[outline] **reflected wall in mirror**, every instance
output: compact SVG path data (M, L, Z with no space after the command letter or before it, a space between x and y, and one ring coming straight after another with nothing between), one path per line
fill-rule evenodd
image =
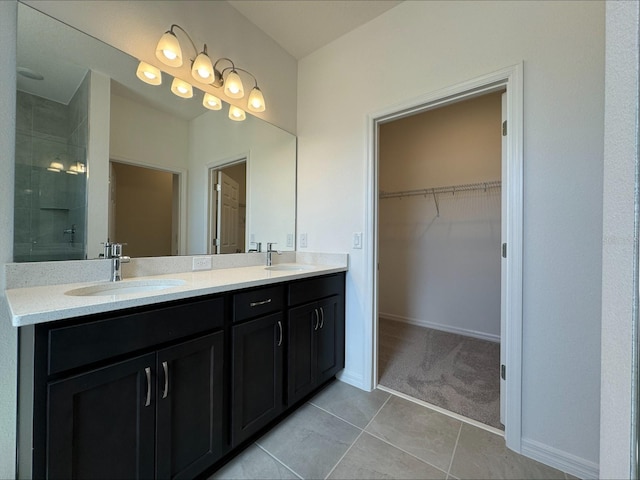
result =
M162 85L152 87L135 78L138 60L19 2L17 67L19 72L17 85L16 178L14 261L34 261L97 258L102 251L101 243L107 239L128 244L124 253L133 256L155 256L167 254L199 254L247 251L252 242L276 242L279 250L294 250L295 233L296 137L250 114L244 122L229 121L227 110L211 111L202 106L203 92L194 88L194 99L180 99L170 92L171 76L164 73ZM245 212L239 201L235 247L219 248L220 238L216 231L216 219L211 215L221 204L211 193L210 173L241 160L245 162ZM149 219L162 201L146 196L146 203L121 193L144 189L130 184L139 171L134 168L171 178L171 212L164 206L165 217L170 216L170 240L164 238L162 248L140 233L149 229L139 219Z

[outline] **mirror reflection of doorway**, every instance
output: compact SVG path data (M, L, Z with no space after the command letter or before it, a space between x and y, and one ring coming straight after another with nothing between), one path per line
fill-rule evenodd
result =
M178 234L179 230L179 175L175 173L123 163L110 161L109 200L109 239L114 242L126 243L125 254L132 257L166 256L179 254Z
M246 157L239 161L226 165L209 168L209 205L208 254L242 253L246 252Z

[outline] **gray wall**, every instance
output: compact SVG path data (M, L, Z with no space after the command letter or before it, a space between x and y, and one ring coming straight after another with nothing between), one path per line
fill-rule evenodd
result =
M0 120L0 194L0 263L2 270L0 277L0 291L4 292L5 286L4 264L12 261L13 227L15 120L16 80L15 75L16 35L16 22L17 4L13 1L0 1L0 43L3 52L0 57ZM17 329L12 327L4 296L0 294L0 478L9 479L15 477L16 425L17 391Z
M635 221L634 190L637 184L638 150L638 99L640 78L639 71L640 1L613 1L607 3L607 32L606 73L604 166L602 314L602 359L600 441L600 478L634 478L631 468L631 451L636 448L632 443L632 377L638 378L637 366L633 367L633 351L639 339L633 335L635 321L637 334L637 314L634 310L634 297L637 292L637 274L634 270L637 260L638 247L635 236Z

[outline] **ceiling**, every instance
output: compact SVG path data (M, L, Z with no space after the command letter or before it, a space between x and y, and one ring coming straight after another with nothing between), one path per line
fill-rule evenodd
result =
M356 28L364 24L401 3L402 0L242 0L228 0L228 3L255 25L276 41L281 47L298 60Z

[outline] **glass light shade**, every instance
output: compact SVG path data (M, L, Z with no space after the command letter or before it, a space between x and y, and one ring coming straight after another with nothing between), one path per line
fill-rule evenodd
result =
M141 61L139 64L136 74L139 79L144 82L151 85L160 85L162 81L161 73L159 69L145 62Z
M251 91L248 100L248 109L254 112L263 112L266 108L264 98L262 93L260 89L256 86Z
M209 93L205 93L203 100L203 106L211 110L219 110L222 108L222 104L221 100L217 97Z
M59 172L63 170L64 168L63 164L59 162L54 162L51 162L49 167L46 169L49 171L55 172Z
M244 97L244 91L242 82L238 73L232 70L227 76L224 82L224 94L230 98L238 99Z
M241 109L233 105L230 105L229 110L229 117L231 120L238 121L242 121L246 119L246 113Z
M213 68L212 62L207 54L202 51L195 59L192 66L191 73L194 79L199 82L208 84L212 83L214 79Z
M174 67L179 67L183 64L181 47L177 38L171 31L166 31L159 41L156 48L156 56L160 61L166 65Z
M174 78L171 87L171 91L177 96L184 98L193 98L193 90L192 86L188 83L178 78Z
M68 174L74 175L78 175L78 167L75 165L71 165L69 169L65 172Z

